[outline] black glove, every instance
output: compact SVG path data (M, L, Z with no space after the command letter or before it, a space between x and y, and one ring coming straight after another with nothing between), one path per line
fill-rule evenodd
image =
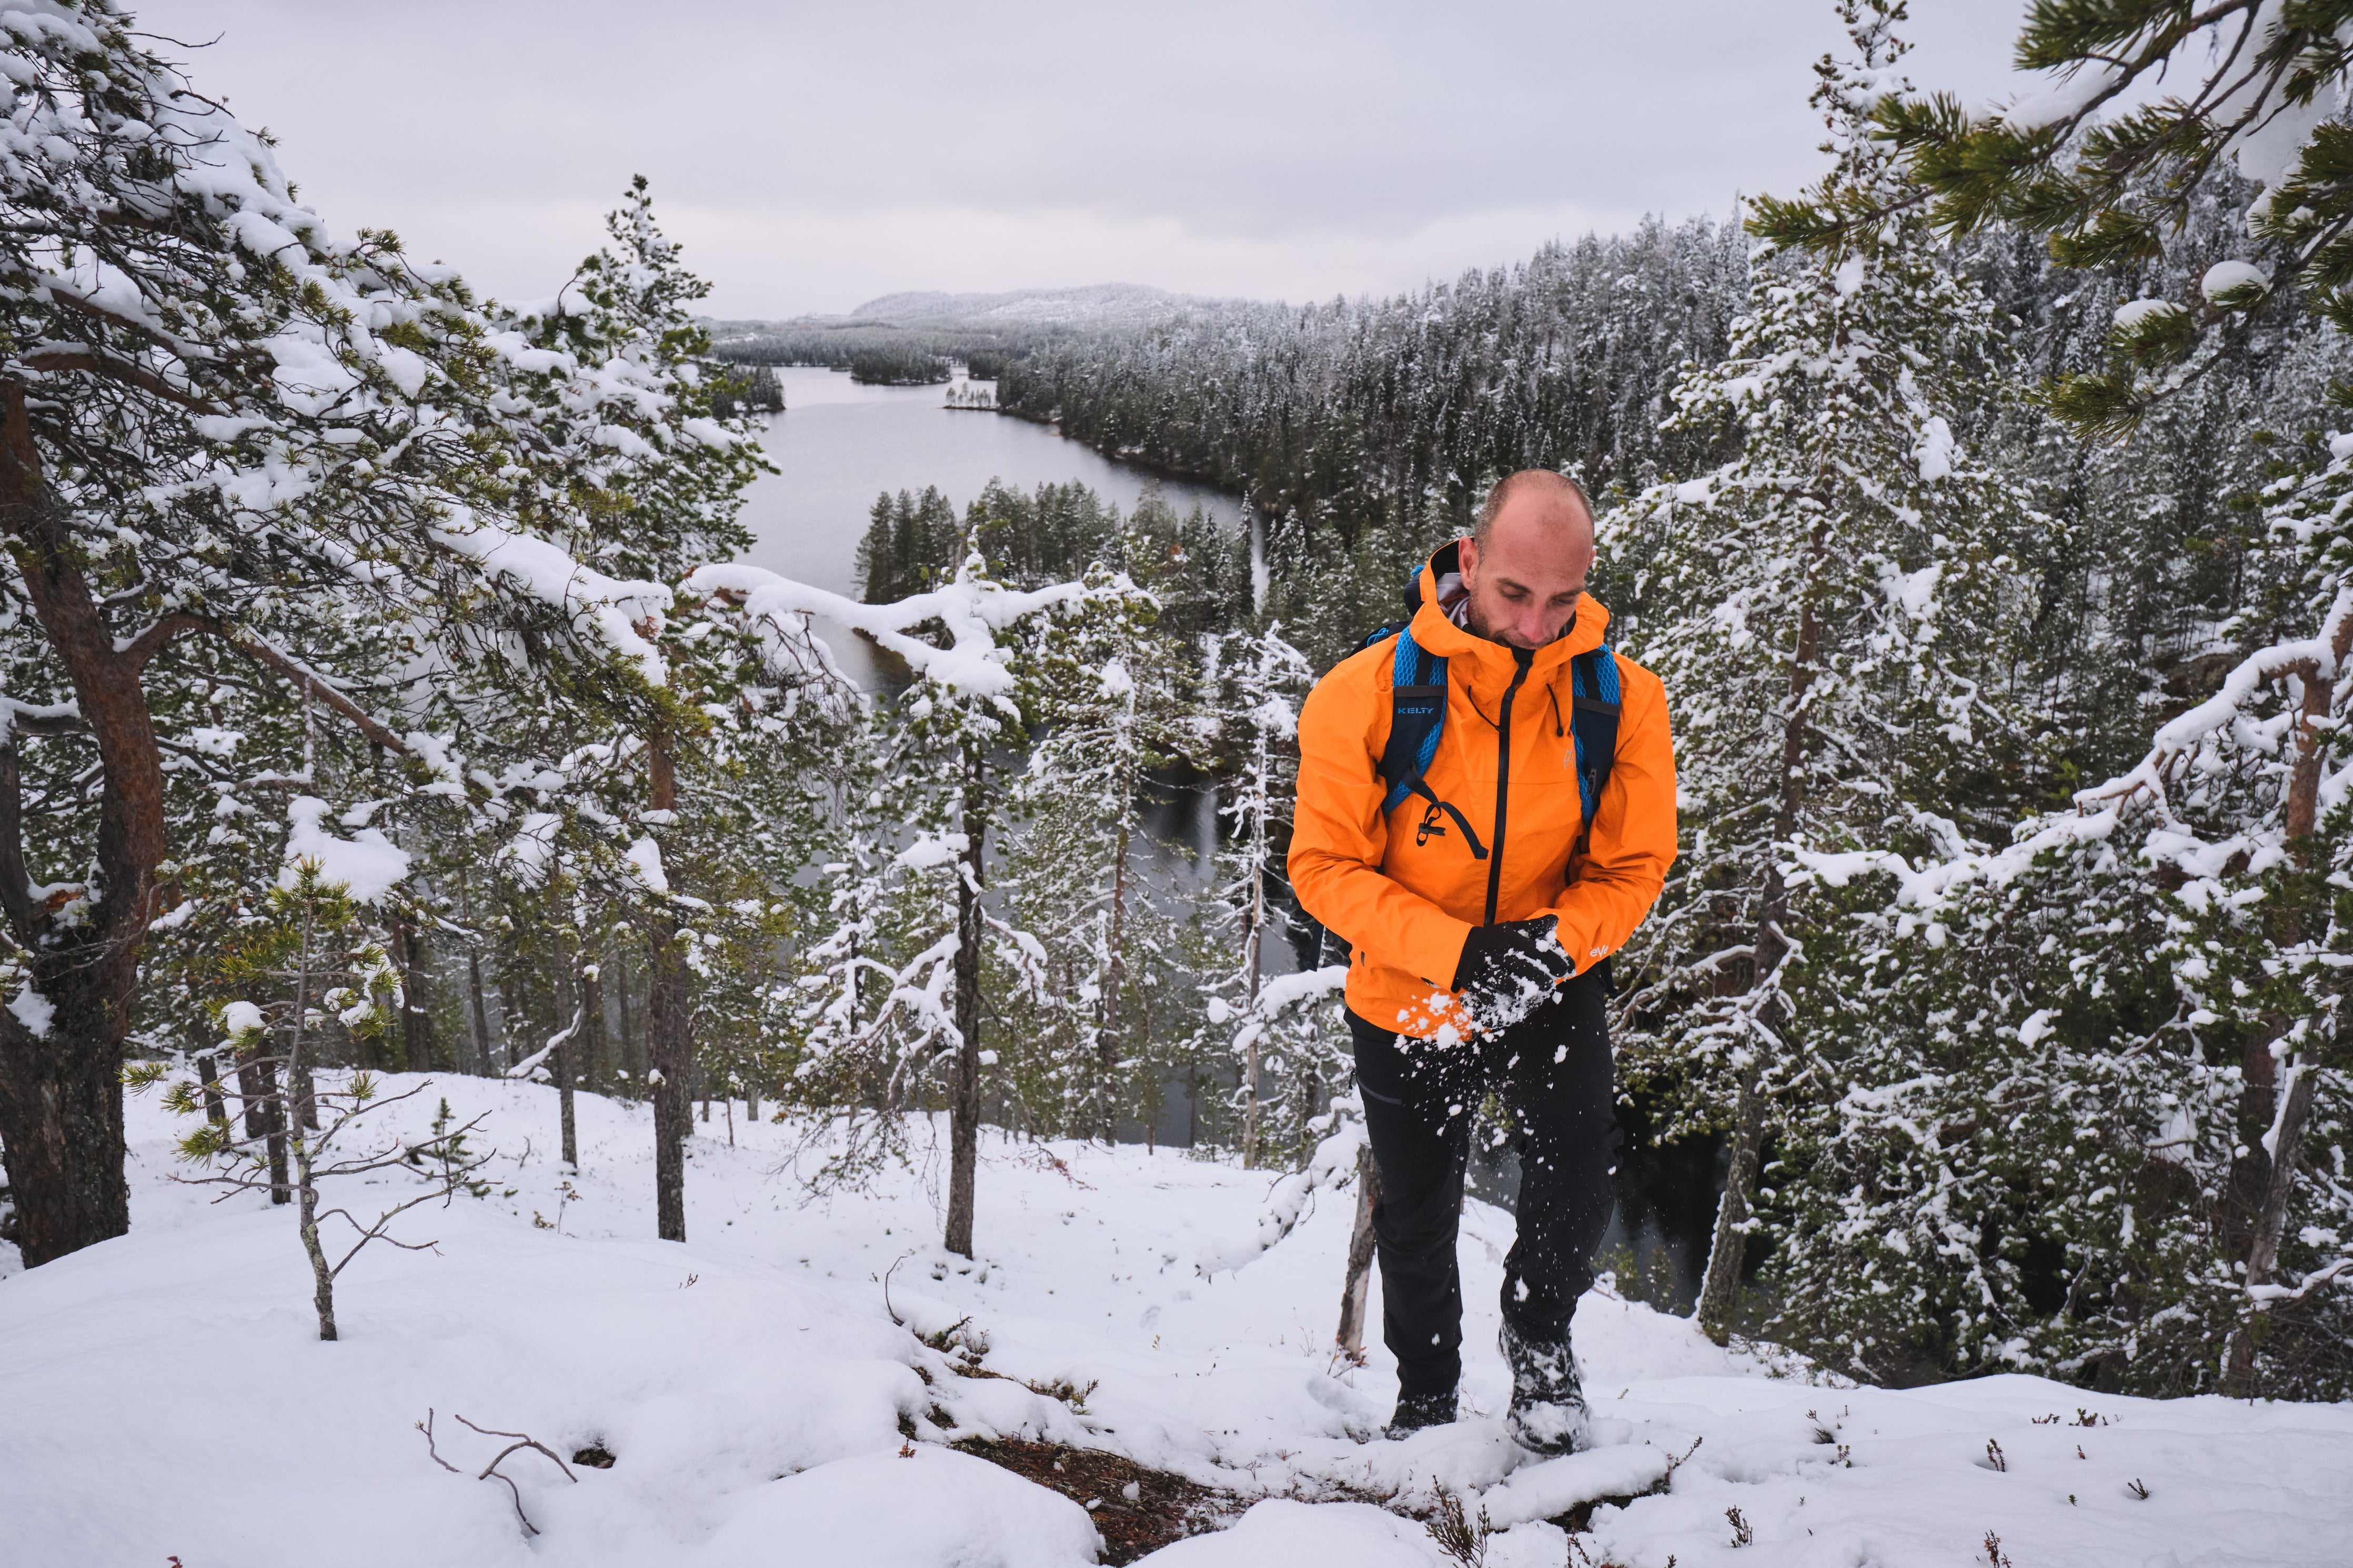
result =
M1477 1027L1493 1032L1516 1023L1550 997L1556 985L1576 974L1575 963L1555 938L1556 917L1548 917L1476 927L1468 934L1451 989L1461 994Z

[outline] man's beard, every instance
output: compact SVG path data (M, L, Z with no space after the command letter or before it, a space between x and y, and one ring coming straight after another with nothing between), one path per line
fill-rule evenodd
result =
M1500 635L1488 625L1474 598L1466 597L1463 607L1470 630L1482 638L1505 647L1532 651L1535 647L1544 646L1525 644L1514 640L1507 635ZM1556 641L1567 636L1573 630L1582 605L1582 595L1568 617L1548 641Z

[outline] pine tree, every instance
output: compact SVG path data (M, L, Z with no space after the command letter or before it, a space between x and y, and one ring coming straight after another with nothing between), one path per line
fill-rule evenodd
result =
M1159 973L1176 958L1176 931L1148 879L1140 807L1149 774L1198 746L1181 679L1187 665L1156 632L1157 605L1125 577L1097 567L1085 578L1085 601L1075 616L1046 625L1033 656L1039 738L1011 796L1024 820L1008 854L1008 879L1017 921L1041 942L1056 1003L1042 1020L1047 1031L1034 1044L1060 1086L1061 1122L1070 1134L1113 1139L1120 1116L1145 1114L1159 1076L1149 1059L1155 997L1167 995Z
M242 1190L267 1190L274 1202L292 1204L311 1277L319 1339L338 1339L333 1283L344 1267L406 1210L455 1191L488 1156L464 1147L475 1122L450 1128L445 1116L421 1143L396 1138L363 1151L346 1146L353 1123L424 1090L380 1099L378 1083L363 1070L339 1084L321 1081L322 1050L332 1035L376 1035L389 1026L400 1001L397 976L385 952L369 937L350 888L311 855L297 856L221 967L222 983L240 997L217 1009L242 1074L268 1087L244 1097L245 1126L210 1116L180 1141L180 1158L208 1172L191 1180ZM364 1224L345 1206L323 1208L325 1181L409 1167L424 1170L433 1166L426 1190L394 1204ZM184 1115L204 1115L196 1086L181 1079L167 1092L167 1106ZM332 1259L322 1226L340 1217L357 1237ZM152 1061L125 1075L133 1090L151 1087L167 1075L165 1064Z
M1288 826L1287 808L1296 784L1296 702L1313 680L1313 671L1303 654L1283 640L1278 621L1255 633L1242 633L1211 645L1216 661L1208 683L1220 700L1211 718L1240 755L1229 801L1219 809L1230 825L1216 858L1209 899L1209 934L1228 961L1206 978L1208 1025L1222 1031L1238 1017L1255 1019L1266 965L1268 938L1288 925L1272 897L1278 840ZM1241 1044L1242 1160L1247 1168L1259 1163L1264 1108L1262 1071L1282 1071L1284 1053L1259 1028Z
M2345 1118L2337 1019L2344 809L2330 783L2353 621L2337 537L2347 481L2338 456L2305 444L2267 490L2277 605L2251 602L2227 627L2243 656L2211 697L2164 722L2140 764L2077 797L2076 808L2029 819L2008 847L1899 869L1905 897L1940 931L1955 909L1989 926L1986 886L2015 908L2010 926L2052 925L2036 950L2065 960L2013 1035L2030 1050L2054 1024L2080 1070L2137 1081L2116 1116L2077 1111L2072 1142L2113 1141L2133 1199L2087 1203L2089 1234L2125 1251L2125 1277L2073 1257L2068 1293L2087 1296L2093 1357L2142 1384L2327 1390L2345 1386L2343 1306L2328 1286L2353 1271L2337 1243L2343 1187L2305 1144L2341 1163ZM2353 132L2327 116L2352 63L2336 10L2228 3L2193 18L2175 5L2064 1L2036 8L2021 37L2021 60L2055 73L2052 89L1981 117L1947 97L1887 96L1874 120L1920 183L1915 194L1817 192L1767 215L1775 236L1834 254L1899 210L1923 207L1963 233L2003 218L2049 235L2061 263L2116 268L2166 252L2225 156L2264 188L2247 212L2258 254L2209 264L2188 300L2146 295L2117 309L2107 368L2054 376L2042 395L2056 415L2087 433L2137 429L2232 358L2270 346L2255 325L2285 313L2288 285L2304 284L2315 312L2346 325L2353 184L2344 174ZM2135 1037L2099 1010L2119 957L2150 978ZM2103 121L2102 110L2159 73L2188 89ZM2145 934L2147 945L2118 955L2104 938Z
M783 643L811 647L808 619L815 614L863 631L908 664L916 677L890 710L869 719L872 766L854 775L865 793L850 795L849 857L828 867L839 889L825 927L813 932L803 952L804 1040L797 1076L804 1084L879 1082L885 1140L923 1088L940 1086L948 1103L951 1149L944 1246L971 1257L983 1068L995 1065L982 1040L983 967L992 954L1018 973L1036 973L1039 943L987 909L988 837L1008 825L1007 787L997 776L998 751L1021 735L1025 685L1017 659L1030 618L1086 599L1088 589L1075 582L1018 594L989 579L976 552L948 584L885 606L864 605L744 564L706 565L689 578L689 589L731 602ZM934 626L944 632L944 643L923 635Z
M412 266L389 235L339 241L296 202L270 148L150 52L109 0L78 0L4 30L21 118L16 132L45 149L0 176L0 268L10 279L8 341L36 346L0 375L0 419L13 433L0 479L8 523L11 672L23 710L8 732L15 784L80 773L87 752L69 757L47 742L86 736L100 778L86 809L81 787L12 791L0 826L0 900L11 930L12 982L46 1005L0 1018L0 1119L29 1263L118 1234L127 1225L119 1068L154 921L185 896L167 863L197 849L213 798L260 812L228 769L178 763L218 752L223 727L206 707L232 691L237 708L300 710L405 760L419 786L437 771L334 670L466 668L509 638L596 663L650 650L633 625L658 605L648 586L581 567L530 535L567 461L600 423L602 398L593 381L543 418L512 396L526 347L495 327L447 270ZM36 903L24 891L46 870L72 879L73 896ZM293 727L284 761L309 756L311 724ZM78 258L109 259L103 300ZM61 811L21 809L25 798L76 803Z
M1785 869L1793 852L1942 845L1957 832L1945 814L1966 801L1982 827L2016 791L2020 725L2005 683L2021 607L2009 589L2010 540L2041 522L2018 485L1978 463L1954 434L1976 384L2000 368L1988 303L1940 265L1924 222L1900 214L1835 261L1767 253L1753 258L1749 313L1736 321L1728 359L1690 373L1674 395L1679 426L1737 432L1741 455L1697 480L1650 489L1608 525L1615 572L1636 579L1628 650L1655 668L1676 696L1684 844L1662 904L1628 957L1641 978L1624 1005L1632 1071L1683 1098L1688 1126L1725 1128L1733 1153L1700 1309L1701 1322L1721 1336L1729 1323L1749 1230L1757 1163L1777 1103L1847 1072L1825 949L1838 940L1837 912L1799 897ZM1831 129L1831 189L1886 193L1896 184L1891 157L1869 137L1871 107L1895 86L1897 6L1843 5L1855 58L1820 62L1813 101Z

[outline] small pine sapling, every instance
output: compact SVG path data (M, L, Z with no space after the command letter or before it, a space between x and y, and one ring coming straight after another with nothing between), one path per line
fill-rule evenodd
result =
M263 1070L244 1082L260 1084L261 1105L245 1095L247 1116L216 1121L206 1115L202 1088L184 1079L169 1086L164 1104L177 1113L201 1119L177 1145L183 1162L210 1167L210 1173L179 1179L239 1192L266 1192L296 1206L302 1246L311 1268L320 1339L338 1340L332 1282L368 1243L380 1239L410 1250L432 1246L392 1237L388 1226L400 1214L435 1198L483 1190L471 1175L491 1156L466 1144L481 1117L455 1126L445 1099L427 1138L416 1143L395 1140L346 1150L342 1143L354 1122L422 1093L427 1085L384 1097L374 1076L363 1070L339 1081L318 1073L323 1051L338 1038L370 1039L394 1025L401 1001L397 971L362 924L359 909L343 885L325 880L316 859L295 861L285 882L269 891L256 924L223 959L223 988L267 999L228 1001L216 1009L228 1049ZM427 1186L364 1221L346 1207L322 1208L323 1182L402 1167L427 1173ZM350 1225L357 1238L332 1258L321 1234L323 1223L336 1217ZM160 1082L170 1068L151 1062L127 1071L126 1085L136 1091Z

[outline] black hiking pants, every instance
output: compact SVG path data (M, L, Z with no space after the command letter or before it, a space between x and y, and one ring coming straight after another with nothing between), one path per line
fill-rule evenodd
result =
M1470 1131L1479 1102L1491 1090L1499 1096L1520 1161L1516 1238L1505 1259L1501 1307L1505 1320L1527 1340L1565 1341L1577 1300L1593 1283L1591 1260L1612 1215L1613 1062L1606 1027L1607 964L1566 983L1530 1016L1501 1033L1449 1047L1393 1034L1349 1012L1358 1082L1381 1192L1373 1212L1384 1307L1384 1340L1398 1361L1402 1391L1409 1394L1451 1392L1460 1378L1462 1304L1456 1244Z

